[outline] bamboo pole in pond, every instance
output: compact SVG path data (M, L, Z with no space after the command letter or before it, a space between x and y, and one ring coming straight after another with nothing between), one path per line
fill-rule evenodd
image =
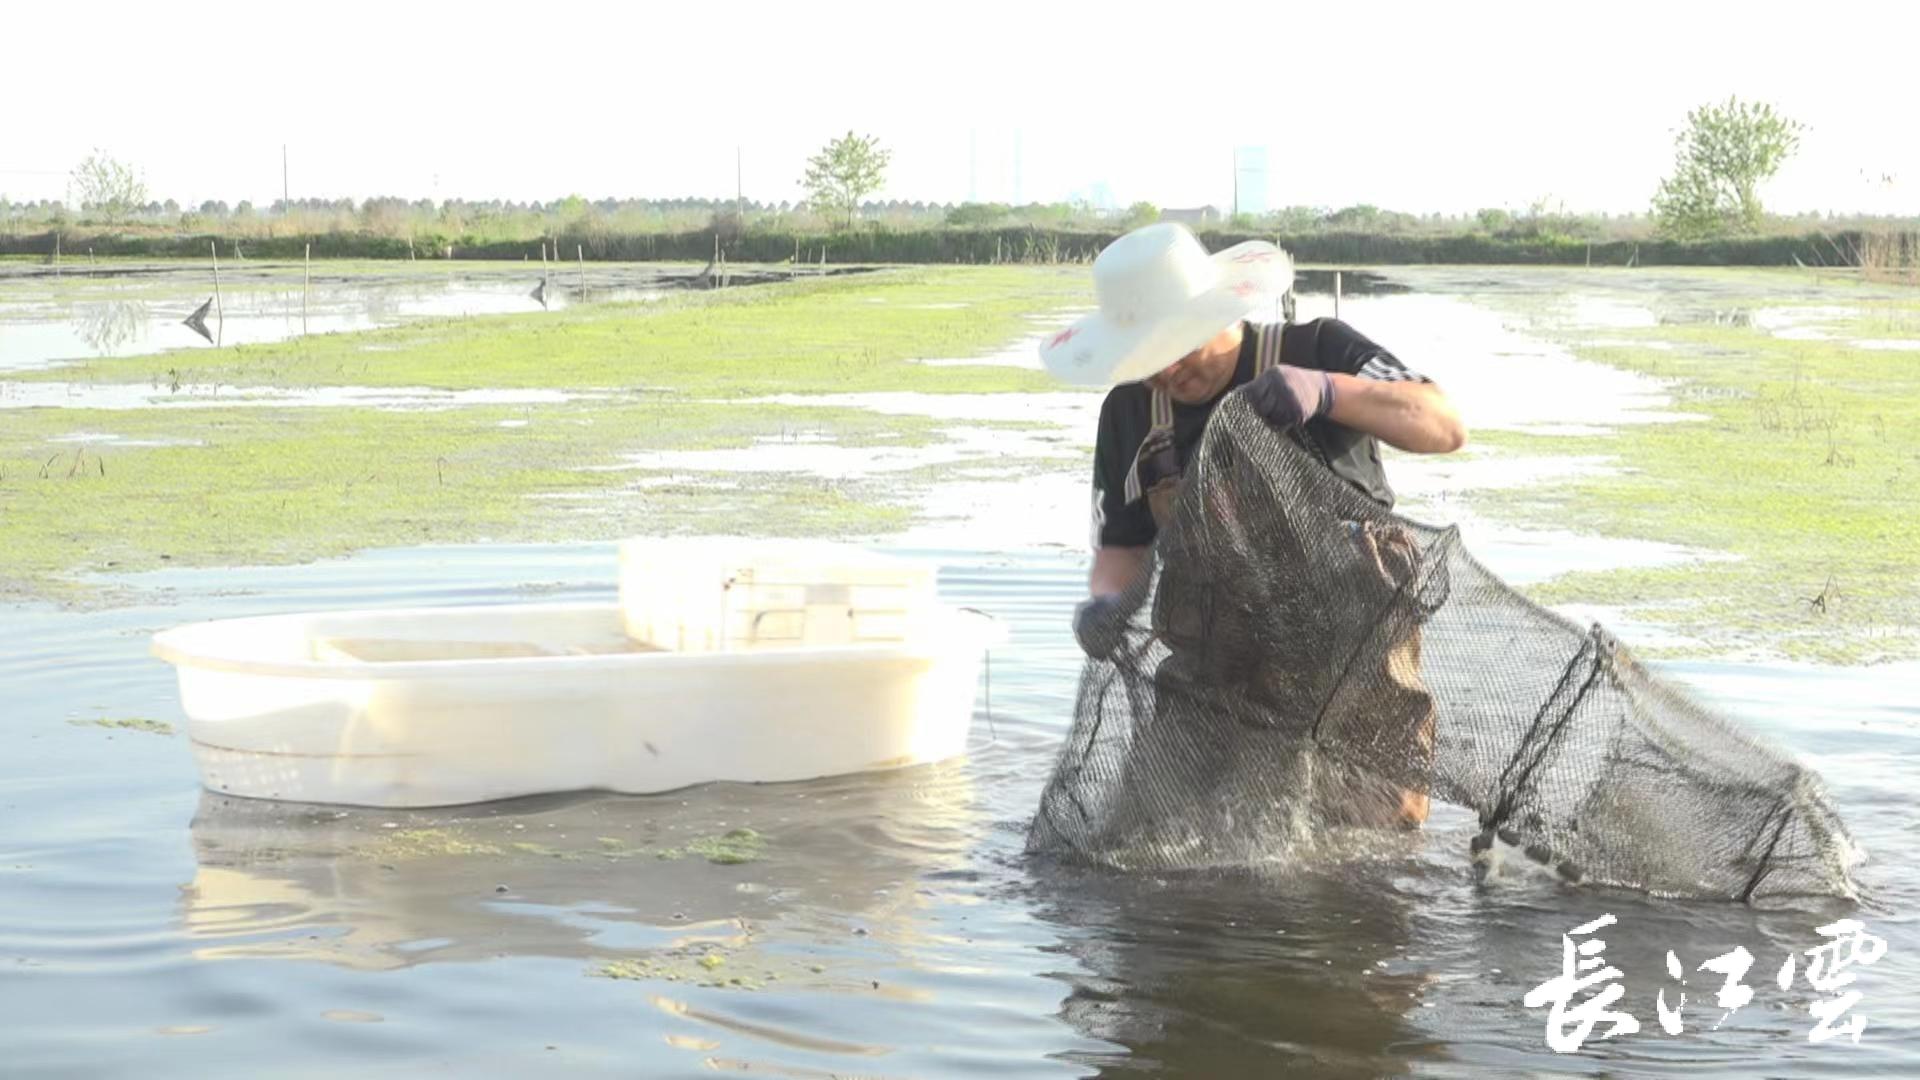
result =
M210 240L210 253L212 257L212 266L215 291L216 313L219 323L223 326L224 319L223 306L219 284L217 254L217 241Z
M1334 283L1334 318L1339 319L1340 307L1342 296L1342 273L1336 269Z
M579 271L580 286L583 300L586 289L586 282L584 270L584 264L583 245L576 244L576 254Z
M304 336L307 332L308 301L311 285L311 242L305 244L304 265L304 282L302 298L302 332Z

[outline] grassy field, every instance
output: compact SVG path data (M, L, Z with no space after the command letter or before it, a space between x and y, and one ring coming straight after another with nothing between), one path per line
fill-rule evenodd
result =
M955 268L899 271L714 292L675 294L652 304L588 306L544 313L422 323L355 334L318 335L277 344L176 351L151 357L102 360L17 376L24 380L75 382L142 382L290 387L329 385L595 389L643 386L685 394L714 395L895 389L938 392L1055 389L1043 374L1005 368L939 367L905 363L915 358L969 356L1032 331L1032 316L1086 300L1085 272L1038 268Z
M1594 331L1557 323L1550 304L1502 299L1534 332L1557 338L1581 358L1668 379L1678 408L1705 421L1630 427L1602 437L1530 436L1497 432L1476 434L1477 443L1520 455L1600 455L1614 460L1618 471L1550 486L1470 494L1477 507L1495 517L1607 535L1657 540L1725 553L1732 559L1564 576L1529 591L1542 601L1620 605L1636 619L1667 626L1703 643L1695 652L1771 655L1811 661L1867 662L1920 656L1920 353L1864 347L1858 339L1920 337L1920 298L1836 281L1810 287L1806 275L1720 272L1691 290L1684 279L1657 294L1662 325ZM1750 322L1761 309L1818 339L1788 338Z
M939 484L951 471L936 464L875 480L764 473L715 478L617 468L631 454L828 438L844 447L909 447L941 442L940 422L857 410L734 404L762 394L878 390L1003 392L1060 390L1041 373L1005 367L922 365L913 358L978 356L1034 332L1037 319L1091 301L1084 267L914 268L538 314L422 321L379 331L91 362L9 378L150 386L536 388L573 392L567 402L407 411L280 407L6 411L0 430L0 597L81 600L100 595L91 572L307 559L366 547L489 539L580 539L692 531L781 535L874 535L908 523L911 491ZM1414 274L1417 287L1498 309L1521 331L1561 343L1581 358L1667 379L1679 409L1706 419L1575 436L1476 431L1475 443L1509 455L1606 457L1616 471L1549 485L1467 493L1476 510L1497 519L1677 544L1732 557L1673 566L1563 575L1530 590L1543 601L1607 605L1700 642L1688 652L1856 662L1920 656L1920 353L1873 346L1920 336L1920 293L1795 272L1508 269ZM1583 297L1645 312L1639 326L1584 326L1568 315ZM1816 340L1781 336L1780 319ZM385 273L371 264L328 273ZM1013 460L1008 475L1039 466Z
M911 359L977 355L1033 332L1035 320L1083 297L1084 277L1041 267L907 271L689 295L654 304L590 306L539 315L425 321L387 330L311 337L279 345L179 351L9 376L71 383L257 387L424 386L454 389L540 387L583 392L566 403L407 411L285 407L12 410L0 428L0 597L82 600L98 594L89 572L302 560L371 546L484 539L581 539L674 532L840 535L877 533L901 525L909 512L889 485L792 475L743 475L732 487L672 480L635 488L643 473L613 469L628 455L650 450L738 447L808 434L848 446L914 446L938 438L933 421L854 410L729 404L723 399L777 393L881 389L937 392L1059 389L1038 373L1003 367L922 365ZM939 470L923 470L911 483L933 483Z

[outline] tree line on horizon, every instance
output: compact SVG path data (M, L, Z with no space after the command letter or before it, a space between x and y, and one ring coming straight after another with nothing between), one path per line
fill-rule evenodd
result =
M23 229L85 227L142 231L173 229L244 235L357 232L385 236L456 236L479 241L515 240L554 235L681 233L711 229L723 241L751 232L821 233L873 228L897 230L1026 228L1057 231L1112 231L1158 220L1163 209L1143 201L1124 208L1099 208L1084 202L1002 203L876 200L892 155L875 138L847 131L808 160L802 182L807 198L777 203L720 198L588 198L575 194L551 201L423 199L388 197L276 200L263 206L208 199L195 206L151 198L137 169L96 149L71 174L82 205L77 216L61 201L13 202L0 193L0 225L16 235ZM1646 214L1574 213L1543 198L1524 208L1484 208L1470 214L1413 214L1365 204L1342 207L1292 206L1260 214L1222 215L1208 222L1187 211L1182 219L1227 230L1284 235L1351 233L1390 236L1484 235L1504 239L1620 240L1656 237L1692 241L1812 228L1886 226L1888 220L1858 214L1769 215L1758 190L1798 148L1802 126L1765 105L1731 99L1693 109L1676 138L1675 164L1661 180Z

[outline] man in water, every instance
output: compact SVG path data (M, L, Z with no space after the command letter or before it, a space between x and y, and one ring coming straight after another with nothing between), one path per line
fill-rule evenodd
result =
M1253 240L1210 257L1193 234L1178 225L1156 224L1130 232L1105 249L1093 264L1099 310L1053 337L1040 350L1048 370L1069 382L1113 386L1102 407L1096 439L1090 595L1074 612L1075 637L1090 658L1108 658L1121 646L1148 572L1150 548L1169 520L1181 479L1215 409L1230 392L1240 390L1252 410L1303 448L1340 479L1385 508L1394 501L1380 458L1379 442L1414 453L1448 453L1465 445L1466 429L1442 389L1342 321L1324 318L1297 325L1259 324L1249 319L1292 288L1292 262L1275 245ZM1391 650L1384 681L1400 688L1399 721L1416 730L1408 736L1432 750L1432 707L1418 683L1418 638L1414 634ZM1406 538L1390 533L1356 531L1355 536L1383 575L1408 574L1416 556ZM1398 792L1397 818L1415 824L1427 815L1424 792ZM1266 666L1300 664L1306 657L1266 658Z

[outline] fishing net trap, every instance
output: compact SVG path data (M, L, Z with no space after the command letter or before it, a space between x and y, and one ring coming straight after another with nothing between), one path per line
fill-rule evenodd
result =
M1508 844L1567 879L1675 896L1749 901L1782 896L1850 896L1855 847L1812 772L1645 667L1600 626L1583 627L1525 598L1472 558L1454 528L1433 528L1394 514L1347 484L1232 394L1216 409L1153 547L1150 574L1126 605L1114 652L1086 663L1072 723L1028 832L1030 852L1129 870L1166 871L1258 865L1330 828L1419 826L1435 799L1478 815L1472 853Z

